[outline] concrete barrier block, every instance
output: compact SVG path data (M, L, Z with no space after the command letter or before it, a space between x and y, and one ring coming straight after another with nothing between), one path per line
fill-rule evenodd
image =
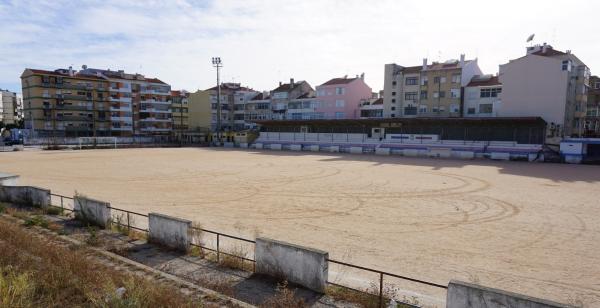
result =
M111 216L110 203L102 201L95 200L90 198L79 196L74 196L74 206L76 218L103 228L110 226L111 220Z
M516 308L575 308L572 306L558 303L501 290L453 280L449 282L447 293L446 308L501 308L505 307Z
M363 154L363 147L359 147L353 146L351 147L350 148L350 153L355 154Z
M151 213L148 215L149 221L149 241L157 243L164 246L183 251L188 251L190 246L189 242L188 233L191 226L191 221L156 213Z
M290 145L290 150L295 151L301 151L302 149L302 145L300 144L294 144Z
M430 157L447 158L451 157L451 149L449 148L430 148L427 154Z
M376 154L379 155L390 155L391 150L389 149L391 148L376 148L375 151Z
M475 153L472 151L453 151L452 156L462 159L474 159L475 157Z
M263 149L263 147L264 147L262 143L255 143L254 146L255 149Z
M329 148L329 152L340 152L340 147L338 146L330 146Z
M327 285L328 273L327 252L265 238L257 238L255 248L256 268L256 272L287 280L318 292L324 292Z
M280 144L271 144L270 147L271 150L282 150L282 145Z
M318 152L320 150L320 146L318 145L311 145L310 147L310 151L314 152Z
M544 156L543 154L539 154L539 155L536 153L532 153L528 154L528 161L531 162L535 161L538 162L544 162Z
M510 160L510 153L500 152L492 152L490 158L494 160Z
M240 144L240 148L248 148L248 143L240 143L239 146Z
M0 186L0 201L13 203L42 208L47 208L50 204L50 190L45 189L36 187L26 186Z
M224 142L223 146L225 147L223 148L234 148L234 143L232 142Z
M16 186L18 183L19 176L17 175L5 173L0 172L0 185L11 186Z
M415 149L404 149L403 154L403 155L411 157L417 157L419 155L419 151Z

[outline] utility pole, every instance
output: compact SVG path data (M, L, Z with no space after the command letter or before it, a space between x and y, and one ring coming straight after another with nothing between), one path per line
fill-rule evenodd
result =
M221 97L220 76L220 68L222 67L222 63L220 57L213 57L212 60L213 68L214 66L217 70L217 126L216 128L217 132L217 136L219 147L221 144L221 102L220 95Z

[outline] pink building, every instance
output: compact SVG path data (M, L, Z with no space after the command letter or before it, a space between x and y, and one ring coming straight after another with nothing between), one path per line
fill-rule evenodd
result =
M316 97L315 112L322 114L324 119L355 119L360 118L360 104L362 100L371 98L372 94L372 90L364 81L364 73L360 77L352 78L335 78L328 81L321 85L316 87Z

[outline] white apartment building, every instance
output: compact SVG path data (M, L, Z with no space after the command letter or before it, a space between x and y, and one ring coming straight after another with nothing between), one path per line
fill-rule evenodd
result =
M581 136L583 132L589 86L590 70L585 64L569 51L564 52L553 49L550 45L545 44L528 47L526 56L512 60L500 66L499 81L502 85L502 105L497 115L503 117L541 116L548 124L547 139L552 140L572 136Z
M465 87L464 94L464 102L463 117L493 117L497 116L501 107L502 100L501 102L502 85L499 81L498 76L486 75L480 76L478 75L473 77L470 83Z
M0 89L0 121L5 125L14 125L18 123L19 117L19 110L23 110L21 105L21 109L18 108L19 104L17 98L17 93L9 91Z

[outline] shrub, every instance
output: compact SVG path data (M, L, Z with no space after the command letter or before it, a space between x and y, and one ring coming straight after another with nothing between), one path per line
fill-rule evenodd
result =
M44 217L39 215L34 215L36 216L28 217L25 221L24 225L30 227L35 226L39 226L43 228L47 228L49 227L49 223Z
M296 299L294 295L295 295L295 291L288 288L287 281L282 282L284 283L278 284L276 290L276 294L272 297L265 301L260 307L289 308L287 307L295 308L299 308L308 307L302 299Z
M50 206L45 211L46 214L51 215L62 215L64 211L63 209L58 207Z

